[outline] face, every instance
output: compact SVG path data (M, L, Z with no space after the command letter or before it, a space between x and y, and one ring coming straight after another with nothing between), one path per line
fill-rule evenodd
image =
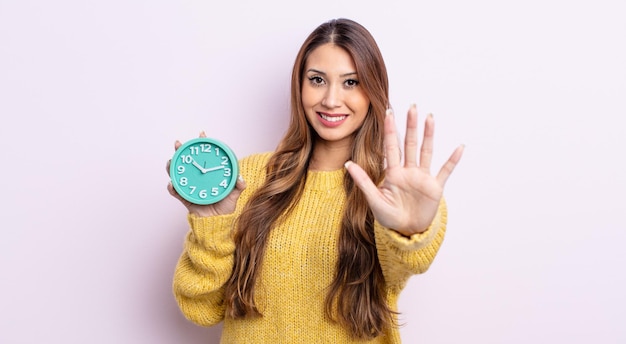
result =
M314 49L309 56L306 62L304 73L302 91L302 104L308 121L318 135L319 139L328 144L350 144L353 138L353 134L361 127L367 114L370 102L363 89L360 85L353 59L345 50L331 43L327 43Z

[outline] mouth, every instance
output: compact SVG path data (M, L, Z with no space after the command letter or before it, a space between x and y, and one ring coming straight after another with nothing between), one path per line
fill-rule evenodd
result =
M318 112L318 116L321 118L321 122L327 126L332 127L337 126L343 122L348 116L346 115L329 114Z
M322 113L318 113L319 116L326 121L333 122L338 122L343 120L348 117L346 116L348 115L330 115Z

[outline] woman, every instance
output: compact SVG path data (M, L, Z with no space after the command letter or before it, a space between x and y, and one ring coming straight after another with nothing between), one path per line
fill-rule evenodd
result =
M306 39L297 56L292 73L291 121L286 134L273 153L255 154L240 160L241 178L232 194L215 205L200 206L184 202L169 184L168 191L188 208L190 229L174 275L173 290L181 310L190 321L206 326L224 321L222 343L400 343L397 325L397 300L409 277L427 270L443 240L446 222L446 208L442 197L444 184L461 157L463 146L457 148L435 177L430 174L434 126L432 115L426 118L420 157L417 162L417 114L414 105L408 111L403 160L389 102L386 68L376 42L365 28L352 20L338 19L321 24Z

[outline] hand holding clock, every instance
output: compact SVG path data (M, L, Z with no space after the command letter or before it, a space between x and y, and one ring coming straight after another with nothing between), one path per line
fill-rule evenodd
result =
M237 159L229 148L219 141L206 138L205 132L200 132L200 139L191 140L184 144L179 141L175 142L175 156L167 162L166 168L171 180L168 184L168 190L171 195L180 201L188 210L190 214L204 217L228 214L233 212L240 194L245 188L245 183L238 175ZM217 164L217 166L206 168L199 163L195 157L205 157L204 165L209 161L209 166ZM207 172L222 171L222 173L209 173ZM196 168L186 169L192 165Z

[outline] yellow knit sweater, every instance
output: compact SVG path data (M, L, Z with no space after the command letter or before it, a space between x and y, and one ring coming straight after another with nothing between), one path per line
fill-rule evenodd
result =
M289 217L271 231L263 264L256 286L255 299L264 317L236 320L224 317L225 309L223 298L224 285L231 273L235 247L231 237L233 223L252 193L263 181L270 153L252 155L240 161L240 171L248 186L240 197L234 214L203 218L189 215L190 230L186 238L183 251L174 274L173 291L182 313L191 321L204 327L224 321L221 343L325 343L362 343L352 339L345 329L328 319L324 310L326 291L335 274L338 236L345 199L342 182L345 170L308 172L304 194ZM391 308L396 310L399 295L411 275L425 272L433 260L444 238L446 219L446 207L442 200L437 216L427 231L407 238L376 223L375 228L376 245L387 287L387 299ZM385 334L367 343L401 343L397 328L388 328Z

